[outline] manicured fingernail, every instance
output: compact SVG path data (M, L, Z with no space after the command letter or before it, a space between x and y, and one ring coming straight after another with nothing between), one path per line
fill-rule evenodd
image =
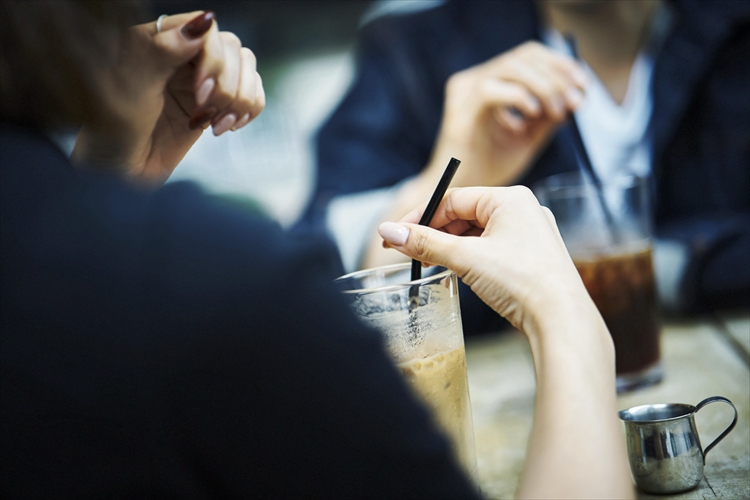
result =
M188 125L190 129L204 128L211 120L214 110L207 110L202 112L191 118Z
M213 12L209 11L198 16L186 24L181 30L182 34L189 39L194 39L203 36L211 27L215 16Z
M409 237L410 231L407 227L393 222L385 222L379 225L378 232L382 238L389 243L397 246L401 246L405 244Z
M250 114L252 113L246 113L240 120L236 122L232 128L232 131L235 131L247 124L250 120L252 115Z
M565 98L567 102L570 107L576 107L583 99L583 95L578 89L574 88L568 88L565 92Z
M202 106L207 100L215 86L215 82L213 78L207 78L201 85L198 90L196 94L196 102L197 106Z
M225 116L217 123L213 127L213 132L215 136L218 136L230 129L236 121L236 114L230 113Z

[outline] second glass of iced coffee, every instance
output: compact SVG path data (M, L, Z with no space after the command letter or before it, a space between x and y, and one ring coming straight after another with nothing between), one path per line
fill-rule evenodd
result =
M476 477L476 462L472 418L456 274L447 270L418 280L410 281L411 265L407 263L365 270L349 274L335 280L349 300L352 308L364 322L383 332L387 350L398 368L416 394L432 412L433 419L451 440L457 460L471 477Z
M548 207L553 213L562 236L587 289L603 317L613 338L616 353L617 391L622 392L654 384L660 381L663 375L660 359L660 335L659 312L652 260L651 213L647 178L627 175L607 181L597 188L583 172L571 172L547 178L534 186L534 190L541 204Z

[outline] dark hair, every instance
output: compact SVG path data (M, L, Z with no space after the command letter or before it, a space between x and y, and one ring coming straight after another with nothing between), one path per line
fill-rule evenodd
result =
M126 28L142 19L146 10L144 3L136 0L1 0L0 5L0 119L24 124L47 130L81 123L94 114L100 94L95 78L98 70L114 63L119 37Z

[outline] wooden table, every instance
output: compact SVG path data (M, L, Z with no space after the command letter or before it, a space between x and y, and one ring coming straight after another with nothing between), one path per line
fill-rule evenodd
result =
M696 489L679 495L659 496L639 492L639 498L712 499L750 499L750 340L750 311L724 312L687 321L666 321L662 333L662 361L666 376L660 384L620 396L618 402L620 409L642 404L657 403L685 403L694 405L709 396L721 395L731 400L738 410L739 420L734 430L708 454L704 478ZM478 480L486 498L513 498L525 456L525 449L531 425L535 384L532 360L528 344L522 334L514 331L485 337L467 339L467 356L477 455ZM728 426L733 415L728 405L714 404L704 407L695 417L702 445L706 446Z

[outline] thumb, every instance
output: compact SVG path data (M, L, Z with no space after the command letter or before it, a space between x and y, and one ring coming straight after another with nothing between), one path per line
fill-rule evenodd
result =
M460 237L436 230L432 228L415 224L403 223L384 222L379 226L378 231L381 236L389 246L412 258L422 262L445 267L451 269L460 276L464 275L461 261L457 258L461 253L459 248L461 244Z
M160 22L158 21L142 25L144 30L148 30L152 35L153 45L162 62L164 69L170 69L179 67L193 59L204 48L205 36L215 24L215 17L213 12L198 12L162 17Z

